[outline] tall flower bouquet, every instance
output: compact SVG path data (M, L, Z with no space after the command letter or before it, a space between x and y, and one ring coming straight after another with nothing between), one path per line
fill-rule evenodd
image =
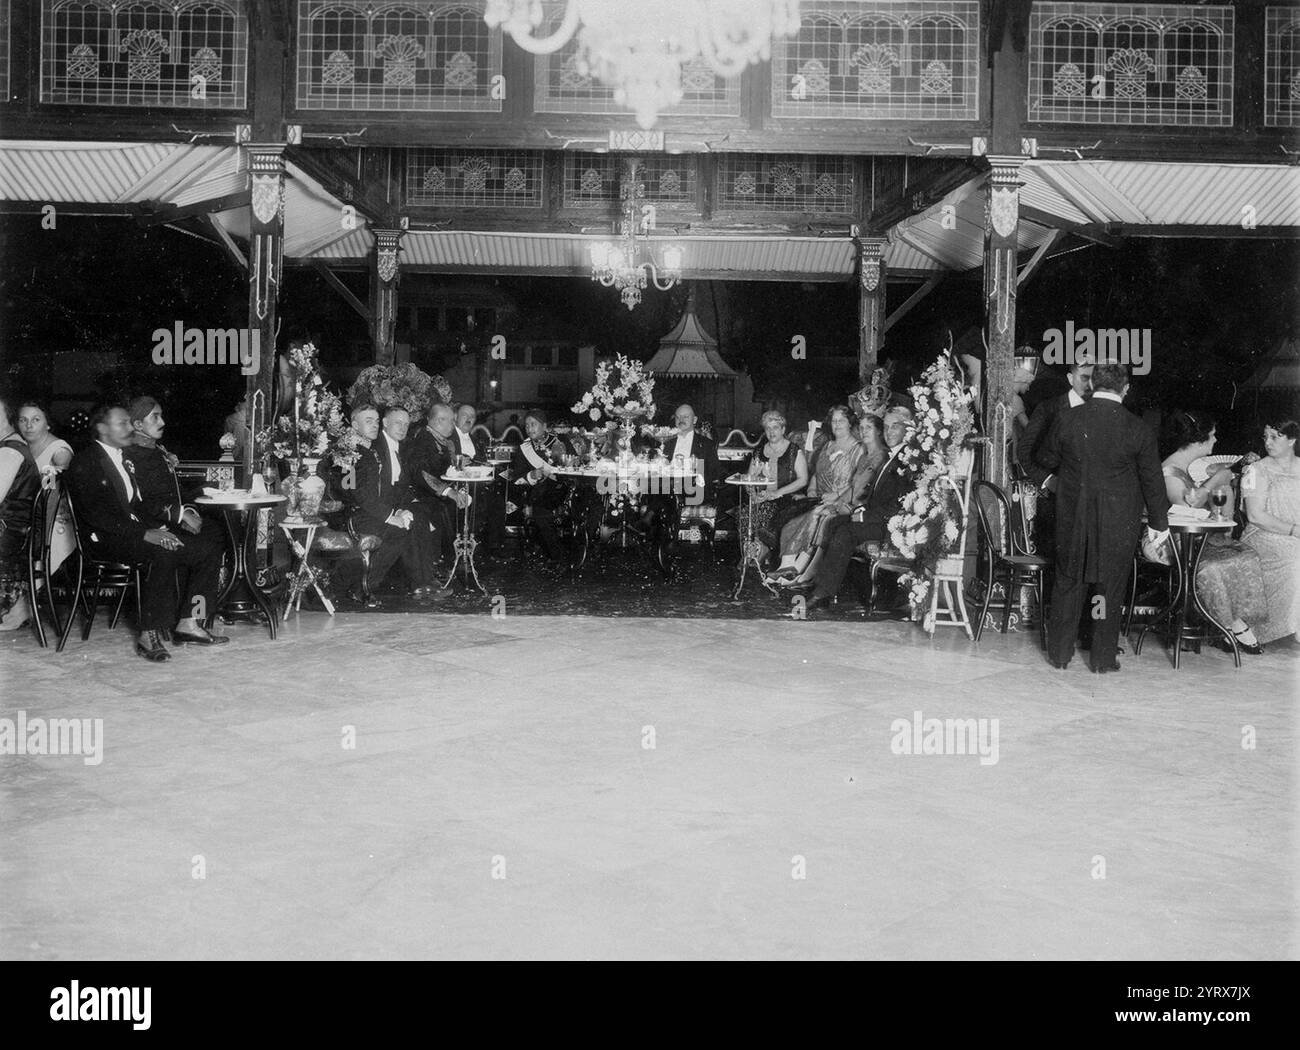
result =
M576 414L585 414L594 422L600 422L602 418L617 419L625 426L630 426L634 419L651 419L657 409L653 401L654 378L652 373L644 371L642 364L619 353L614 364L603 362L597 366L594 385L571 410ZM612 375L616 367L617 375Z
M294 397L290 413L283 414L256 435L259 446L276 459L296 461L329 455L341 466L349 465L356 460L356 440L338 395L326 389L320 370L317 350L312 343L292 344L287 354L294 377Z
M962 528L960 502L954 489L945 479L956 476L965 443L974 426L972 393L961 386L946 353L924 372L921 381L909 388L914 401L915 426L899 455L901 468L914 476L914 489L904 497L901 512L890 518L888 528L892 547L913 566L901 579L911 587L909 597L913 620L925 617L939 561L953 549Z
M422 418L433 404L452 401L452 390L449 383L440 375L431 376L411 363L399 365L374 365L366 368L358 376L348 393L348 402L354 406L366 404L384 408L403 407L414 419Z

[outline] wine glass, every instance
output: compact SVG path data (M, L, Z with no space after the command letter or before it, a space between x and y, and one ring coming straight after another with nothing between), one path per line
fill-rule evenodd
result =
M1213 492L1211 498L1214 508L1213 520L1220 521L1224 520L1223 510L1228 500L1229 493L1227 487L1218 487Z

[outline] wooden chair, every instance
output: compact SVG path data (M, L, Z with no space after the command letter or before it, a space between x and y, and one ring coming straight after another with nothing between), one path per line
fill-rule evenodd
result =
M66 497L76 545L75 550L77 566L75 583L71 590L72 602L56 650L62 652L70 634L79 606L83 612L82 641L89 639L96 612L100 592L107 589L118 592L117 601L110 619L109 629L115 628L120 618L128 592L134 590L138 612L141 602L141 566L90 557L85 549L72 495L68 492Z
M984 565L984 595L974 637L978 642L982 634L995 587L999 583L1003 584L1004 598L1002 633L1009 632L1011 611L1023 586L1033 586L1038 600L1039 610L1038 620L1041 646L1046 649L1046 610L1044 602L1044 575L1051 563L1045 557L1029 553L1029 537L1023 516L1014 514L1009 498L1001 488L992 482L982 480L975 483L974 502L981 535L981 559Z
M56 481L55 486L41 490L34 501L31 525L27 539L27 572L28 592L32 610L31 625L39 645L43 648L49 647L41 619L41 605L43 600L53 625L56 638L63 637L63 624L55 604L51 574L49 570L53 535L59 507L66 496Z

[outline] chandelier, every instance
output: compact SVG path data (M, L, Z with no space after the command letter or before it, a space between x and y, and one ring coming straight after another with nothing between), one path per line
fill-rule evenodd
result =
M651 281L659 291L667 291L679 282L682 273L683 251L678 245L668 245L662 251L662 267L654 261L650 238L638 238L637 230L646 193L644 184L639 177L640 161L630 157L620 190L621 204L620 239L619 243L599 242L590 247L592 278L604 286L617 288L625 305L631 310L642 301L642 291ZM643 245L647 258L639 261Z
M702 60L721 77L737 76L747 65L770 58L771 39L786 36L799 30L799 0L566 0L562 21L551 35L535 37L545 18L544 0L488 0L484 18L490 27L502 25L520 47L534 54L553 54L578 35L577 68L582 75L593 75L613 88L616 103L634 111L638 123L647 130L655 125L659 112L681 102L683 67Z

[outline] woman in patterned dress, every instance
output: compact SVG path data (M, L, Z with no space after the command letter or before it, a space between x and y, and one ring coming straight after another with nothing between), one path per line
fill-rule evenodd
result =
M42 488L52 489L58 486L58 477L70 464L74 452L69 444L51 433L48 413L42 405L33 401L25 401L19 406L18 429L28 444L42 477ZM50 564L47 568L48 574L52 576L75 548L69 511L65 502L59 504L59 513L51 534ZM51 495L51 507L56 496Z
M0 630L13 630L25 625L32 613L27 588L25 549L35 498L40 488L40 475L28 445L14 427L17 413L13 402L6 396L0 394Z
M781 563L776 575L779 579L797 577L810 569L826 523L834 516L849 513L865 450L853 432L854 422L851 412L846 405L836 405L829 412L831 438L818 454L814 476L807 493L820 501L811 509L791 519L780 532Z
M757 477L761 468L771 480L766 488L756 488L753 494L753 528L762 547L760 559L765 562L771 550L777 547L780 523L784 520L784 512L798 493L804 490L808 483L808 468L802 449L786 437L787 420L780 412L768 411L763 414L761 421L767 440L752 455L747 473L752 477ZM739 529L742 535L747 533L750 504L745 502L739 514Z
M1241 540L1258 554L1264 577L1267 616L1255 626L1261 642L1268 642L1296 635L1300 630L1300 462L1296 454L1297 440L1300 436L1300 424L1293 420L1280 420L1264 427L1264 441L1268 457L1252 465L1243 477L1242 485L1249 521Z
M1232 630L1242 651L1257 655L1264 651L1251 626L1265 620L1265 583L1259 557L1253 549L1223 533L1210 533L1203 549L1196 579L1197 592L1202 603L1215 620ZM1213 472L1202 485L1194 483L1188 468L1192 462L1212 453L1216 438L1215 421L1205 415L1181 411L1173 414L1169 422L1170 445L1175 450L1163 461L1162 468L1170 504L1199 508L1206 507L1216 489L1223 488L1231 491L1235 480L1233 472L1226 468ZM1224 638L1214 643L1230 652L1232 648Z

